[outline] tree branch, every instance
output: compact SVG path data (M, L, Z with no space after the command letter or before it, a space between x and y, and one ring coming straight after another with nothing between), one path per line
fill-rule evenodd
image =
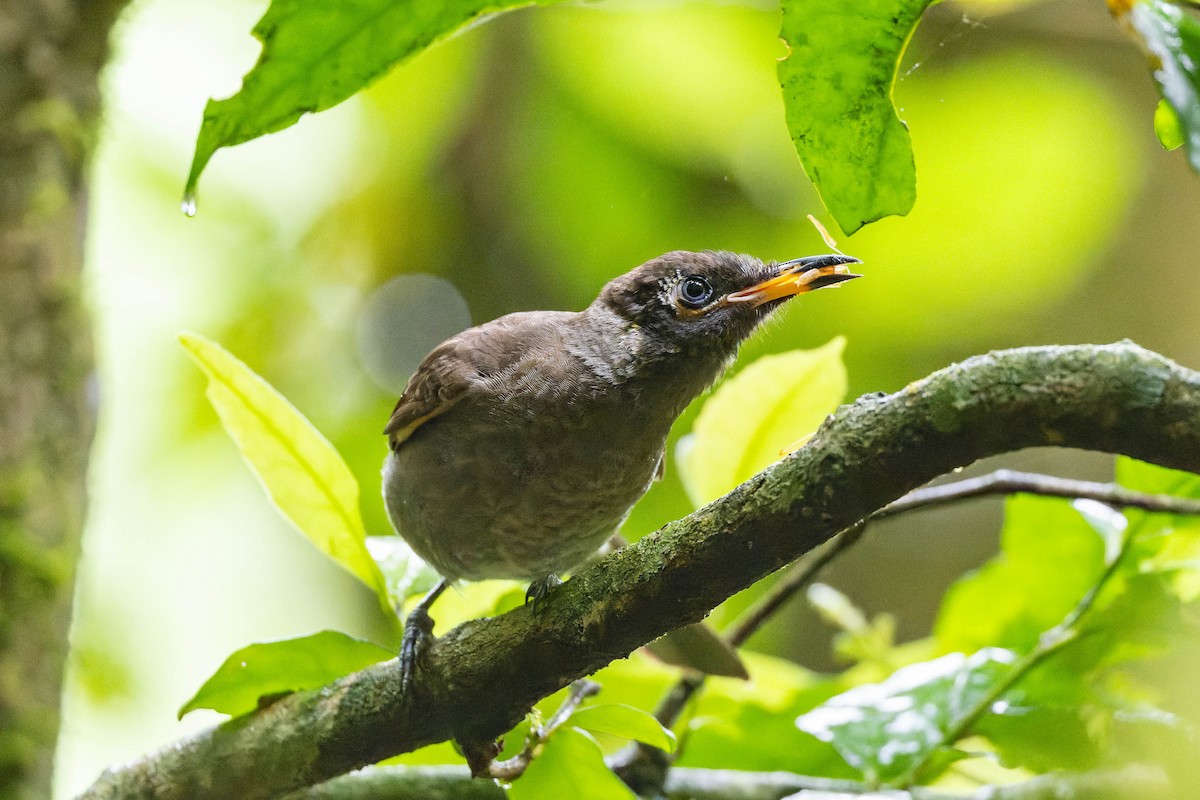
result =
M1020 493L1063 498L1096 500L1118 508L1132 507L1148 511L1186 515L1200 515L1200 500L1134 491L1116 484L1069 479L1053 476L1001 469L982 476L915 490L873 514L871 519L876 520L919 509L990 495L1006 495Z
M921 787L887 795L906 800L1123 800L1133 797L1143 800L1168 800L1172 789L1161 769L1136 764L1119 770L1104 770L1088 773L1051 773L1013 784L983 787L971 793L954 793ZM288 796L287 800L504 800L505 794L493 781L472 780L466 767L440 766L436 767L373 767ZM858 796L882 797L878 790L856 781L810 777L786 772L750 772L676 767L670 772L664 790L666 797L693 800L780 800L803 791L803 796L831 800L854 800Z
M395 662L376 665L318 690L296 693L256 713L232 720L104 773L84 798L267 798L320 782L392 755L451 738L470 743L489 740L514 726L535 702L676 627L698 621L718 603L933 478L981 458L1028 447L1054 445L1121 453L1171 467L1200 471L1200 375L1127 342L1113 345L1031 348L992 353L951 366L890 396L866 396L832 416L805 446L715 502L586 568L534 607L519 608L498 618L467 622L443 636L427 650L409 693L401 694Z

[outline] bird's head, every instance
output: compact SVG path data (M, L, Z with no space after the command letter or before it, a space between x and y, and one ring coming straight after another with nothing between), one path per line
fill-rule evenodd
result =
M678 352L696 348L731 354L759 323L791 297L858 277L847 268L860 260L844 255L819 255L787 261L765 263L750 256L720 251L689 252L673 251L648 262L606 284L596 302L642 329L666 349Z

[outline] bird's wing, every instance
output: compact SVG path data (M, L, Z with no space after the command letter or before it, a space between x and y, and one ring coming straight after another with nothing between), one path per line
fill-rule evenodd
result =
M441 344L428 355L411 378L393 410L384 431L388 437L391 449L395 450L421 425L447 411L460 401L470 389L469 342L463 342L461 334Z
M421 425L451 409L472 391L495 391L493 376L500 375L517 362L529 357L531 349L536 349L547 337L547 326L534 315L518 312L468 330L442 343L425 358L409 381L394 409L384 432L389 438L390 447L394 451Z

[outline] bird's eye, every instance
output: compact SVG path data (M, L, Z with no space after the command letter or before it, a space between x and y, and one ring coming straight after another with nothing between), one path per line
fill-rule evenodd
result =
M696 275L689 275L683 279L678 286L677 293L681 304L690 309L698 309L708 304L712 299L714 291L710 283L703 277Z

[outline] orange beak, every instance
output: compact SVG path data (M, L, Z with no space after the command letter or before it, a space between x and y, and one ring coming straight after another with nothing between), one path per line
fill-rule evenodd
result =
M850 272L847 265L861 263L857 258L838 254L805 257L777 264L778 272L775 276L746 289L726 295L725 303L740 304L745 303L753 307L775 300L835 285L862 275Z

